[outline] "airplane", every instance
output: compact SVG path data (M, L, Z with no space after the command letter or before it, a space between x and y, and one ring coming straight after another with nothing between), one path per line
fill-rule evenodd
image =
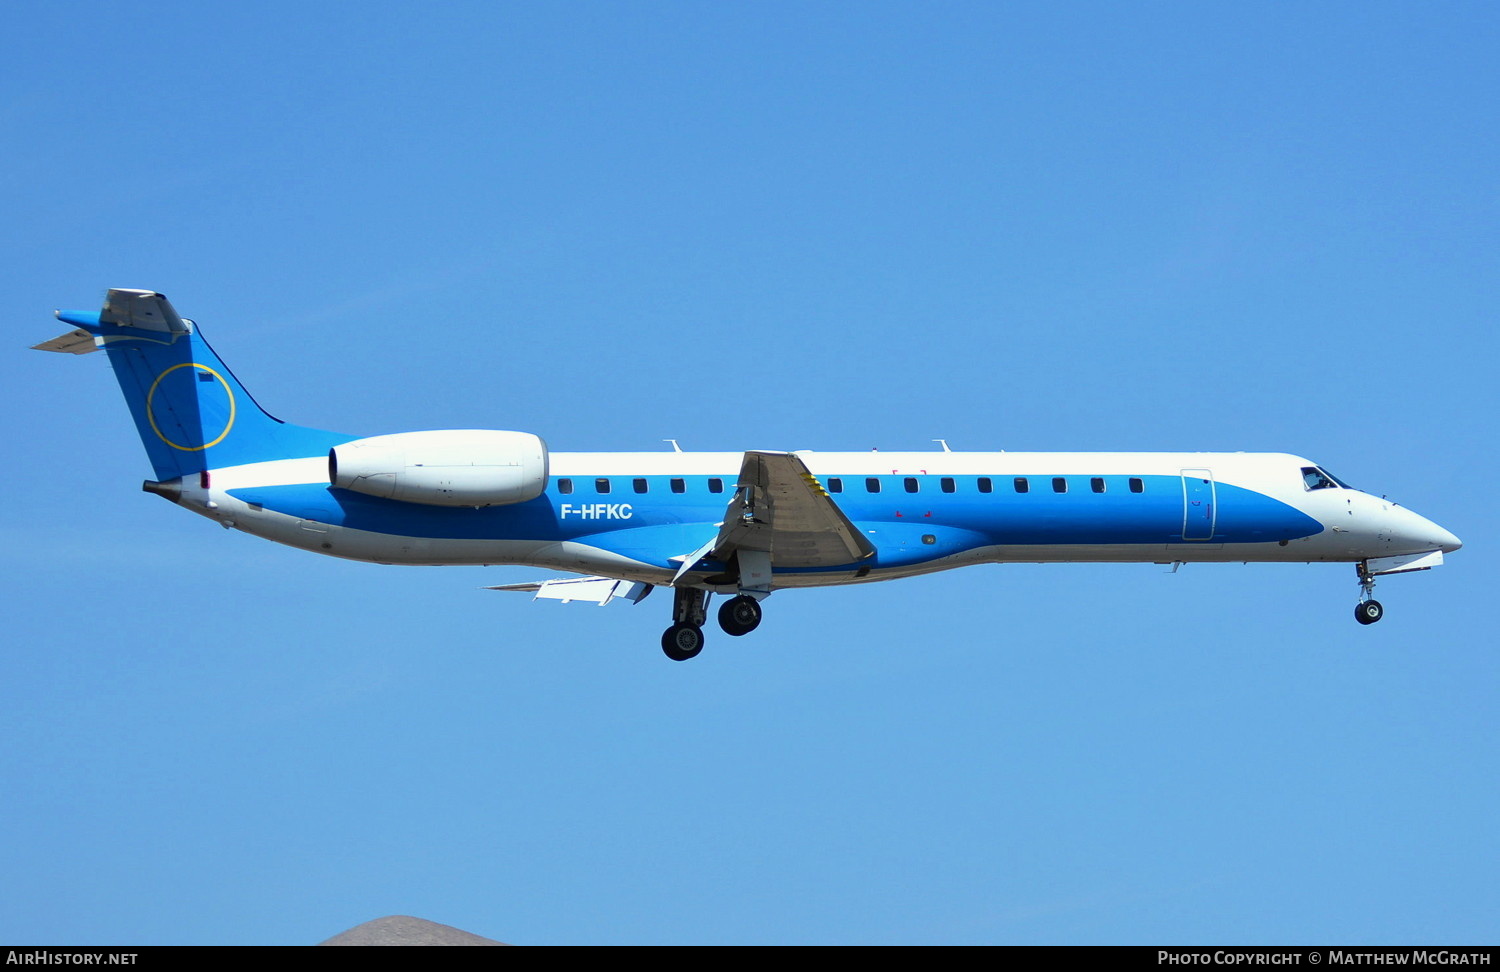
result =
M522 565L583 575L492 587L562 601L639 601L658 586L672 590L672 622L661 638L666 656L680 662L701 653L710 598L726 595L716 618L726 635L744 636L761 624L763 600L776 590L891 580L981 563L1050 562L1335 562L1355 564L1360 592L1354 615L1365 626L1381 620L1385 610L1373 596L1376 577L1436 567L1462 543L1445 528L1386 499L1352 488L1309 459L1287 454L951 452L841 452L751 450L737 453L615 453L555 453L532 432L469 429L402 432L364 437L290 425L263 411L206 342L198 325L180 316L164 295L148 290L110 289L100 312L56 311L74 329L35 348L75 355L105 350L154 470L142 488L230 528L316 553L389 565Z

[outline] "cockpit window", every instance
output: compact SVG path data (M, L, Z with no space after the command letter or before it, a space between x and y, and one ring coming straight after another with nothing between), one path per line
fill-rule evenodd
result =
M1354 489L1351 486L1325 469L1319 466L1319 471L1321 472L1329 478L1341 488L1350 489Z
M1348 488L1318 467L1303 467L1301 471L1306 490L1312 490L1341 487Z

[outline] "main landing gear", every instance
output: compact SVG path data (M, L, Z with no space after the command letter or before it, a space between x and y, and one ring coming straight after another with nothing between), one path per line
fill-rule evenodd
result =
M667 657L675 661L684 661L694 657L702 651L704 636L700 625L684 622L677 622L667 629L662 636L662 648Z
M1375 584L1375 576L1369 572L1366 562L1361 562L1356 565L1361 589L1361 597L1355 608L1355 618L1361 625L1368 625L1378 622L1383 616L1383 606L1372 597Z
M727 634L738 637L750 633L759 625L762 619L762 610L758 602L751 596L740 594L723 603L718 613L718 620L721 627Z
M664 632L661 643L666 656L675 661L685 661L701 653L704 642L702 627L706 619L709 592L688 588L675 588L674 593L673 618L675 623ZM731 598L722 605L718 613L718 621L725 633L737 637L750 633L760 624L763 614L758 601L752 596L741 594Z
M662 648L667 657L675 661L684 661L694 657L701 652L704 642L702 624L706 617L708 592L690 588L675 588L674 593L673 617L675 623L665 631L662 637Z

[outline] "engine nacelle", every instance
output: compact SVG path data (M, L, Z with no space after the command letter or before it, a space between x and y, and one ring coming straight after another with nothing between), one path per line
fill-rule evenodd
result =
M478 430L443 430L391 434L360 439L334 447L329 454L329 480L332 485L368 495L413 503L450 507L481 507L521 503L541 495L548 485L548 455L545 443L536 435L510 431Z

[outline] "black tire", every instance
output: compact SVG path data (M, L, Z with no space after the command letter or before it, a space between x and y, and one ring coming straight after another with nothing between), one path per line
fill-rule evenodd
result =
M676 661L683 661L693 658L701 652L704 644L704 637L700 626L679 622L667 629L662 636L662 649L669 659Z
M737 595L723 604L718 613L718 620L721 627L727 634L738 637L749 633L759 626L762 619L762 611L758 602L753 598L746 595Z
M1364 626L1378 622L1383 616L1383 606L1376 600L1367 600L1356 605L1355 614L1356 620Z

